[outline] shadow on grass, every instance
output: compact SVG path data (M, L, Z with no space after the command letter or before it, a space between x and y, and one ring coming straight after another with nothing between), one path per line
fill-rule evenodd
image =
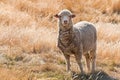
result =
M83 74L76 74L74 71L72 74L72 80L117 80L119 79L115 79L113 78L103 71L96 71L95 73L91 73L82 75Z

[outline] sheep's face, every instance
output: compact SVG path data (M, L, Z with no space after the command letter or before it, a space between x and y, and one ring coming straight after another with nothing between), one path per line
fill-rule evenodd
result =
M62 10L60 13L55 15L56 18L59 18L59 23L63 25L62 26L66 27L72 23L71 21L73 21L70 19L76 16L74 15L68 10Z

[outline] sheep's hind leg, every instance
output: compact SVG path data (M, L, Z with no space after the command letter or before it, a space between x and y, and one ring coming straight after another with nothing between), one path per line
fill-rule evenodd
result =
M92 50L90 53L91 57L92 67L92 73L96 72L95 71L96 65L96 50Z
M87 67L89 73L90 71L90 57L89 53L85 53L84 56L85 56Z

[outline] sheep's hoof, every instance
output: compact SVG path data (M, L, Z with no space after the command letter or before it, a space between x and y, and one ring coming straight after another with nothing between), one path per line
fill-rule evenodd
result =
M67 73L71 74L73 72L70 70L68 70Z
M73 73L72 78L74 80L87 80L87 75L85 74L81 74Z

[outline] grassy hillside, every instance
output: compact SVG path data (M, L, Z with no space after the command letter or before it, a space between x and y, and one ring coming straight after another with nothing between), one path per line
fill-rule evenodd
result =
M61 10L66 8L73 12L73 13L77 16L73 19L74 23L85 20L88 21L93 22L96 26L98 38L97 55L97 70L101 70L101 69L111 76L120 79L120 25L120 0L0 0L0 79L5 80L70 80L71 77L65 72L65 62L64 58L62 54L56 46L57 40L58 30L57 23L57 19L53 17L53 16ZM72 55L71 64L72 70L79 72L78 70L78 66L75 61L73 56ZM83 63L85 66L85 62L83 57Z

